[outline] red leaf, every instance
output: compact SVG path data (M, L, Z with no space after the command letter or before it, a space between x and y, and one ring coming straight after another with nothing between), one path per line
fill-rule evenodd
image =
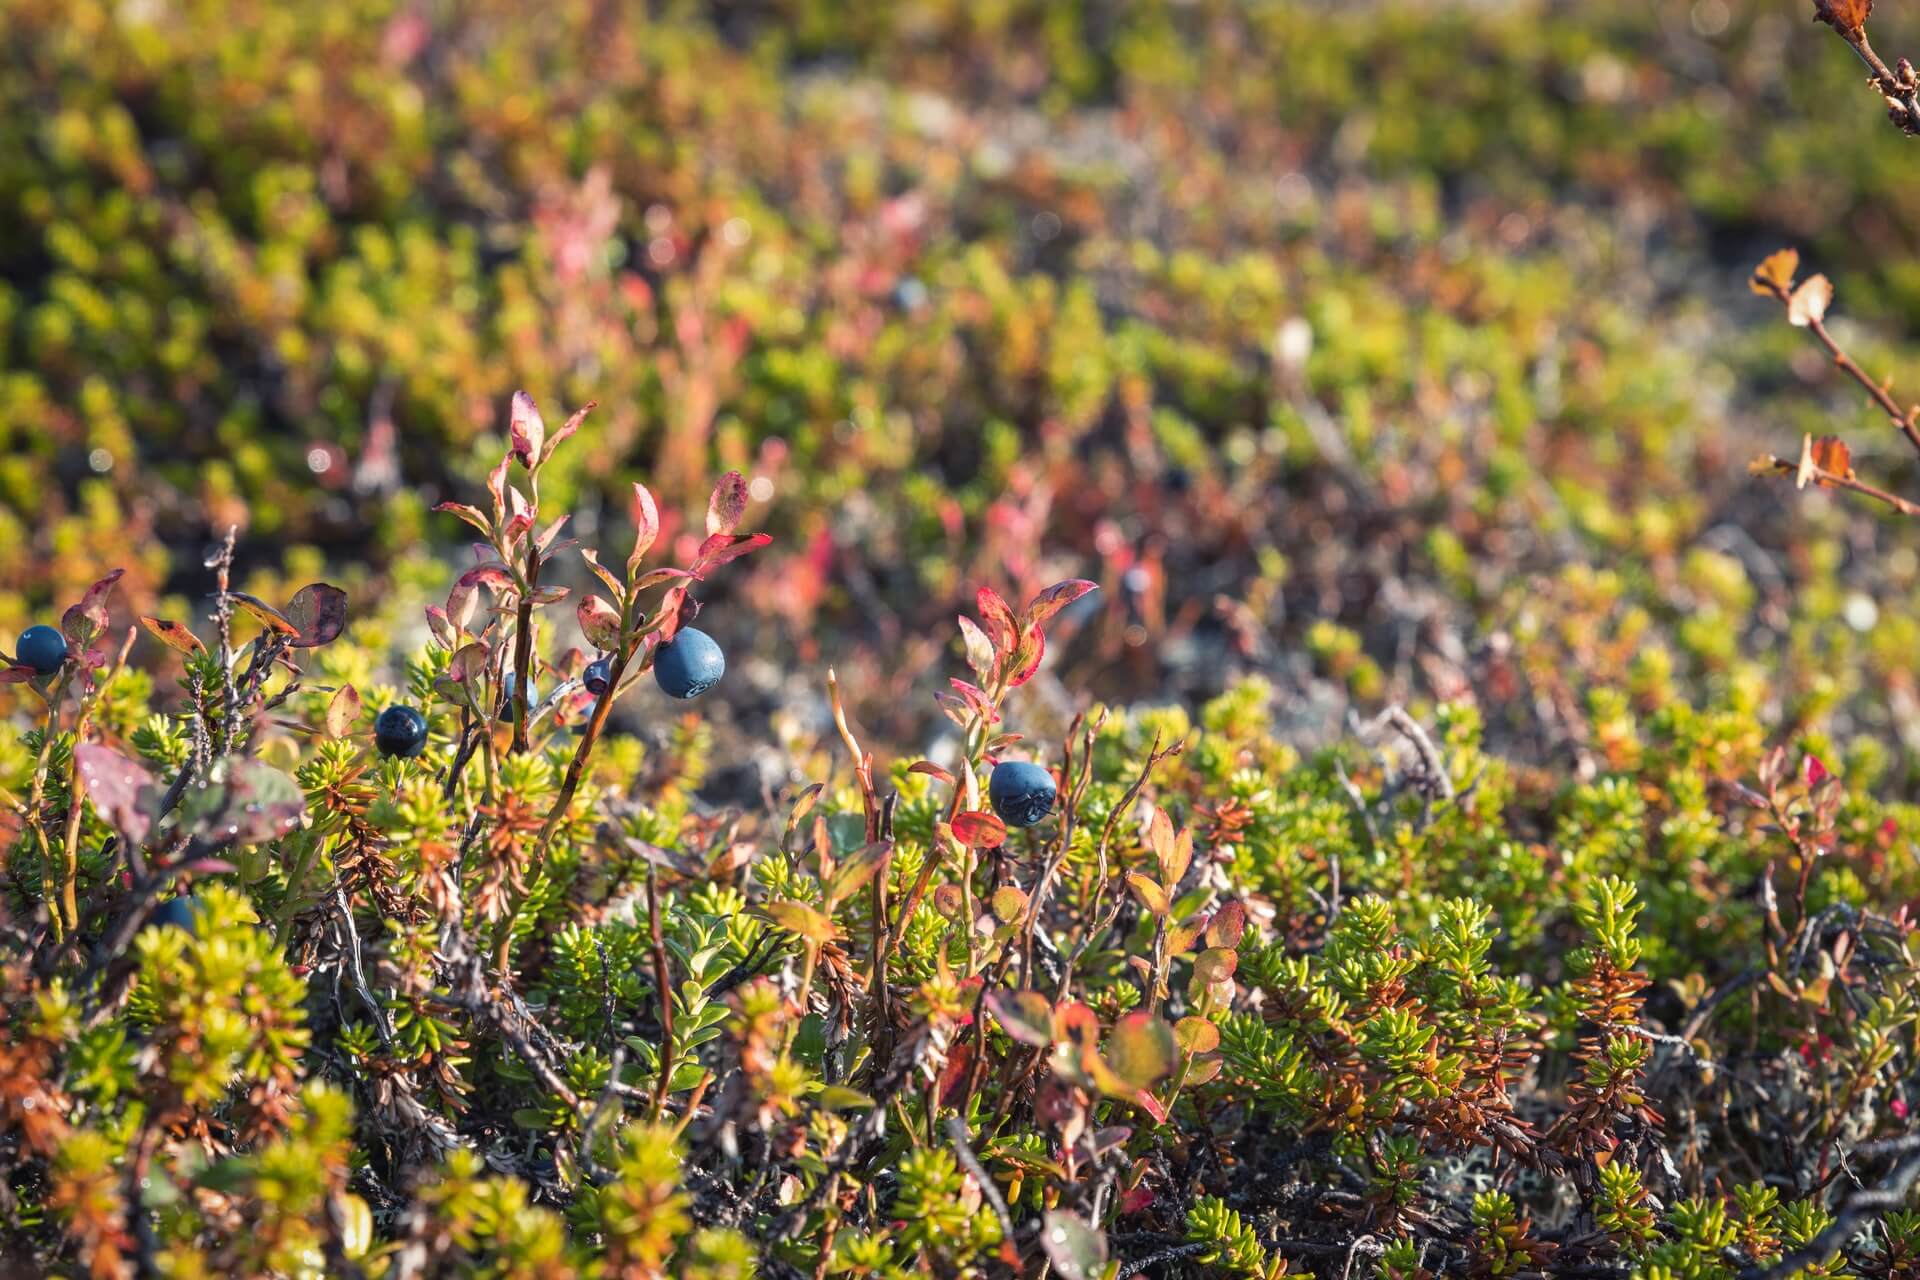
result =
M545 447L540 456L543 462L554 454L559 444L569 438L577 432L590 412L595 408L597 402L589 401L568 418L561 428L548 438Z
M62 619L61 629L73 649L84 650L92 639L107 629L109 618L106 602L111 590L124 573L124 569L116 569L88 588L80 602L68 609Z
M736 471L729 471L719 482L711 494L706 523L707 534L732 534L746 508L748 496L747 485L742 475Z
M953 775L943 768L929 761L922 760L915 763L909 767L908 772L930 776L941 782L952 785L954 781Z
M344 591L327 583L314 583L301 588L287 606L286 615L298 630L298 634L290 646L297 649L315 648L329 643L341 633L346 624L348 600Z
M1002 845L1006 838L1006 828L1004 822L994 814L982 811L967 811L956 815L951 825L954 835L964 845L970 848L993 848Z
M512 455L530 471L542 455L546 433L544 421L531 396L524 390L514 392L511 402L509 432Z
M582 599L576 609L576 616L589 642L599 650L610 651L619 648L621 634L621 616L618 610L597 594L590 594Z
M996 650L1003 654L1010 653L1021 633L1005 600L989 587L982 587L977 591L976 604L985 625L985 629Z
M1012 672L1009 678L1009 688L1018 687L1031 680L1040 667L1045 651L1044 634L1037 624L1027 630L1010 660Z
M455 501L447 501L439 504L432 509L437 512L446 512L454 514L484 535L491 537L492 531L483 513L473 506Z
M504 566L494 561L466 571L457 581L456 586L470 589L476 586L485 586L498 593L514 587L514 578Z
M630 506L631 513L636 527L635 543L628 561L628 575L632 575L658 537L660 526L658 511L652 495L643 484L635 481Z
M696 577L707 569L727 563L771 543L771 536L763 533L731 538L727 543L720 543L718 534L704 543L693 568Z
M1098 584L1091 581L1074 579L1063 581L1047 588L1034 597L1028 604L1024 616L1027 626L1033 628L1041 627L1062 609L1097 588Z
M1817 787L1831 776L1830 772L1821 760L1813 754L1808 754L1803 758L1802 767L1804 781L1808 787Z

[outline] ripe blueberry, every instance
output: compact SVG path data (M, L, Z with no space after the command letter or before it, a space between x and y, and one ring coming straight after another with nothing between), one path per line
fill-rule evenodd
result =
M148 918L148 926L176 926L191 934L197 932L194 909L197 904L190 895L182 895L160 902Z
M48 625L40 624L29 627L20 634L16 647L16 659L18 663L31 667L40 675L51 675L58 671L66 659L68 651L67 641L60 631Z
M671 642L661 648L656 657L654 670L658 686L670 696L679 699L692 699L705 692L720 680L725 670L724 654L718 645L707 633L691 628L682 628Z
M517 678L514 672L505 672L502 686L503 698L499 719L510 723L513 719L517 685ZM539 702L539 691L530 679L528 694L529 716Z
M422 754L427 742L428 725L425 717L416 709L403 705L393 705L381 712L375 723L375 741L379 752L390 757L411 758Z
M601 658L589 664L583 674L583 683L586 690L598 697L606 692L612 680L612 666L610 658Z
M1052 810L1056 796L1056 786L1052 776L1046 769L1027 761L1002 761L994 767L989 779L989 799L996 814L1011 827L1031 827L1045 819Z

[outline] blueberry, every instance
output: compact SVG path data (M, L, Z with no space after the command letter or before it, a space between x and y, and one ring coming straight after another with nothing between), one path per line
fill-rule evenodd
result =
M503 692L503 702L499 717L503 721L509 722L513 721L517 682L517 678L514 672L505 672L502 686ZM539 694L537 687L530 681L528 695L529 715L538 704Z
M1056 796L1056 787L1052 775L1042 767L1027 761L1003 761L994 767L989 779L989 798L995 812L1011 827L1031 827L1045 819L1052 810Z
M724 656L718 644L706 633L692 628L682 628L672 641L658 651L654 668L657 683L664 692L677 699L692 699L705 692L720 680L725 670Z
M605 693L610 685L612 678L612 666L610 658L601 658L589 664L583 674L583 683L586 690L597 697Z
M403 705L393 705L381 712L375 723L375 740L378 750L384 755L402 758L416 757L424 751L428 735L428 725L425 717L416 709Z
M192 934L196 933L195 908L197 904L189 894L161 901L148 918L148 927L172 925Z
M32 668L40 675L51 675L58 671L66 660L68 650L67 641L61 632L53 627L42 624L29 627L19 636L16 648L16 661Z

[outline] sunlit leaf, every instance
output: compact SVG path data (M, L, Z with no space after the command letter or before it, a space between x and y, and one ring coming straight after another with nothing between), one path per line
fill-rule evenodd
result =
M526 468L531 470L542 455L546 433L544 421L532 397L524 390L516 390L511 398L509 432L511 454Z
M94 638L104 632L109 624L107 601L113 587L124 574L124 569L115 569L89 587L80 601L68 609L62 617L61 630L73 650L85 650Z
M1003 821L994 814L982 811L965 811L955 816L951 825L955 837L967 848L993 848L1005 843L1007 830Z
M1155 1015L1138 1010L1122 1016L1115 1024L1107 1040L1105 1055L1107 1063L1120 1078L1136 1089L1146 1089L1173 1070L1177 1063L1178 1046L1171 1027Z
M1754 292L1768 296L1785 295L1791 290L1799 262L1798 251L1786 247L1770 255L1755 268L1750 279L1750 286Z
M744 478L738 471L729 471L716 485L711 495L706 521L706 529L709 536L732 534L745 511L748 499L748 489Z
M285 616L296 628L297 634L290 646L297 649L316 648L332 641L344 630L348 612L348 599L344 591L327 583L313 583L301 588L286 607Z
M346 736L361 714L362 701L355 687L349 683L341 686L330 699L326 713L326 729L329 736L338 739Z
M1040 592L1029 602L1023 616L1027 627L1041 628L1062 609L1087 594L1098 589L1098 584L1087 580L1073 579L1054 584Z
M1797 327L1804 327L1822 320L1832 299L1833 289L1827 277L1822 274L1816 274L1799 285L1792 293L1788 309L1788 322Z
M1017 991L998 989L987 993L985 1003L1010 1038L1033 1047L1044 1048L1053 1043L1054 1009L1043 994L1029 990Z
M148 632L172 649L190 656L205 653L205 647L195 634L184 625L176 621L161 619L142 614L139 621Z

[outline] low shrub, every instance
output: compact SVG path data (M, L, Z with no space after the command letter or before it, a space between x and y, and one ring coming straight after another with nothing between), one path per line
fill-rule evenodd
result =
M1742 679L1694 704L1644 665L1618 687L1591 672L1574 768L1501 753L1470 703L1393 707L1304 752L1276 723L1277 690L1249 680L1189 711L1091 706L1049 738L1027 732L1050 627L1095 585L1067 579L1014 606L986 586L958 628L963 666L937 701L954 730L940 759L875 757L829 670L823 743L795 747L793 782L755 811L713 811L695 798L713 746L690 717L644 742L609 727L615 702L661 698L642 677L695 617L710 573L767 541L739 531L750 502L738 474L714 488L697 552L683 567L648 567L662 520L646 487L631 487L631 550L576 546L540 478L588 413L554 430L521 394L482 503L443 505L482 540L414 646L382 609L315 582L278 607L231 584L222 547L211 624L147 617L121 631L110 572L62 616L65 662L3 674L44 706L35 727L0 739L0 785L19 802L6 853L0 1100L5 1255L55 1274L467 1276L1130 1275L1913 1277L1920 1260L1915 914L1919 817L1869 746L1835 748L1815 715L1775 742ZM176 653L171 692L126 660L142 634ZM561 557L579 558L599 585L591 595L547 585ZM591 651L560 647L563 599ZM425 745L388 721L396 706L418 713Z

